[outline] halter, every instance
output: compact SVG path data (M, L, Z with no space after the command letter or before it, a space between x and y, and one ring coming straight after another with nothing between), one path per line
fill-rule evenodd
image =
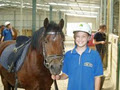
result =
M63 59L63 56L65 55L61 54L62 55L56 54L46 56L48 55L46 55L45 42L42 43L43 47L43 50L44 62L45 67L49 69L49 67L50 63L54 60L52 59L61 59L61 63ZM61 32L48 32L47 35L57 35L63 33ZM64 47L63 49L63 53L64 53Z

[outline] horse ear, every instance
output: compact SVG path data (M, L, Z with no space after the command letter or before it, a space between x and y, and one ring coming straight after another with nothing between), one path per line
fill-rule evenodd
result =
M64 20L62 18L59 23L60 28L63 29L64 24Z
M49 23L49 22L48 18L45 18L44 23L44 27L47 28L47 27Z

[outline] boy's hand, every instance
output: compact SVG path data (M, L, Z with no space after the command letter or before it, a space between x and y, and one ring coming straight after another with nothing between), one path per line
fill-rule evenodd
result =
M12 25L10 25L10 29L12 29Z
M60 79L60 75L51 75L51 78L54 80L59 80Z
M101 44L105 44L105 41L101 41Z

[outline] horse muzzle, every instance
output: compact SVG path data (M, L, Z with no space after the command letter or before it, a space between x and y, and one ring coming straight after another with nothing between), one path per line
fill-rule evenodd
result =
M54 75L59 75L61 73L62 67L63 56L50 56L48 57L47 57L44 63L47 68L49 69L51 74Z

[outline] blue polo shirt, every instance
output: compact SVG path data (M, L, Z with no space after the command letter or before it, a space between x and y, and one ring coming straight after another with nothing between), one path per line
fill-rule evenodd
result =
M78 54L76 50L76 48L73 48L75 49L69 51L65 54L63 66L63 70L62 70L64 74L65 72L66 76L67 74L69 78L68 85L68 90L94 90L94 86L95 88L94 83L96 75L97 76L103 75L103 68L100 56L98 52L90 49L88 46L85 51L81 54L83 55Z
M5 28L2 33L3 37L4 35L4 40L2 41L12 40L12 34L11 30L9 30L6 28Z

